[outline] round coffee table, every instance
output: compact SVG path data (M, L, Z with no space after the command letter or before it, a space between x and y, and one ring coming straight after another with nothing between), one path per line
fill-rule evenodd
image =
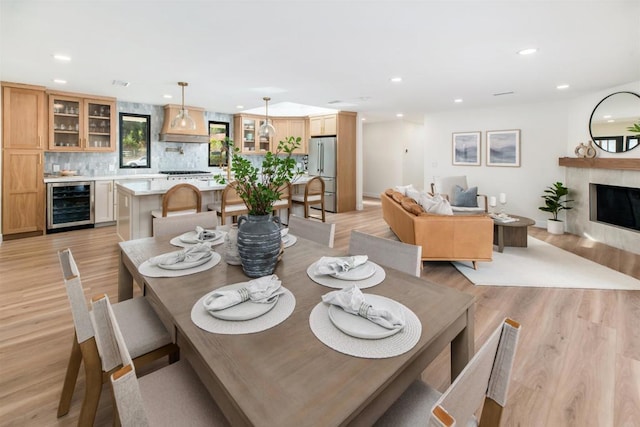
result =
M527 230L528 226L534 225L535 221L529 218L516 215L508 214L512 218L517 219L517 221L509 222L503 222L498 219L494 218L494 237L493 244L498 246L498 252L503 252L504 246L517 247L527 247Z

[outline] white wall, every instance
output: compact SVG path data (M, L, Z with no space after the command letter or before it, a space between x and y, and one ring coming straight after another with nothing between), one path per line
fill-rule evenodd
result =
M568 101L481 109L444 112L425 115L425 124L426 144L424 152L425 178L423 186L427 188L435 176L466 175L469 186L478 186L479 193L494 197L501 193L507 193L507 204L505 210L509 213L525 216L536 220L537 225L542 226L546 223L547 214L537 209L541 204L541 195L545 187L556 181L565 181L564 168L558 165L558 158L566 155L568 131ZM520 167L486 167L486 131L520 129ZM452 166L452 132L481 131L481 166Z
M392 122L370 123L363 125L363 136L362 140L363 156L363 195L370 197L379 197L380 193L391 186L412 184L418 188L422 188L424 167L423 163L424 151L424 128L421 124L399 121Z

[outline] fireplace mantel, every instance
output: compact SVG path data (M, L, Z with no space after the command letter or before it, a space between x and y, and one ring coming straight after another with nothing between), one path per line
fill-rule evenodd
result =
M559 159L559 165L562 166L580 168L607 169L640 171L640 158L579 158L563 157Z

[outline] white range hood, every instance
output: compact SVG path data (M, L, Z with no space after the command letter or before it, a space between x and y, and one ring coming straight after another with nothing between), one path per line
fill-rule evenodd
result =
M204 117L204 108L191 107L185 106L185 108L188 112L189 116L194 120L196 127L194 130L172 129L170 125L172 120L179 112L182 107L179 105L170 104L164 106L164 121L162 129L160 133L160 141L171 142L200 143L209 143L209 138L208 129Z

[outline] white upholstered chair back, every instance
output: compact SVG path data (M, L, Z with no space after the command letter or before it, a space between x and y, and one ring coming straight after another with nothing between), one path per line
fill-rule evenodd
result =
M422 252L422 247L401 242L370 235L355 230L351 232L349 247L349 255L367 255L370 260L381 265L407 273L420 278L422 264L421 260Z
M200 226L206 229L214 229L218 224L218 219L215 211L207 211L203 212L183 215L162 217L153 218L153 236L158 237L169 235L177 236L188 231L195 230L196 226Z
M65 249L58 252L59 259L63 274L64 281L67 294L71 307L73 320L78 343L81 343L95 336L95 332L93 326L90 313L87 305L78 269L70 249Z
M335 223L320 222L292 215L289 218L288 228L290 233L295 236L304 238L327 246L333 248L335 232Z

